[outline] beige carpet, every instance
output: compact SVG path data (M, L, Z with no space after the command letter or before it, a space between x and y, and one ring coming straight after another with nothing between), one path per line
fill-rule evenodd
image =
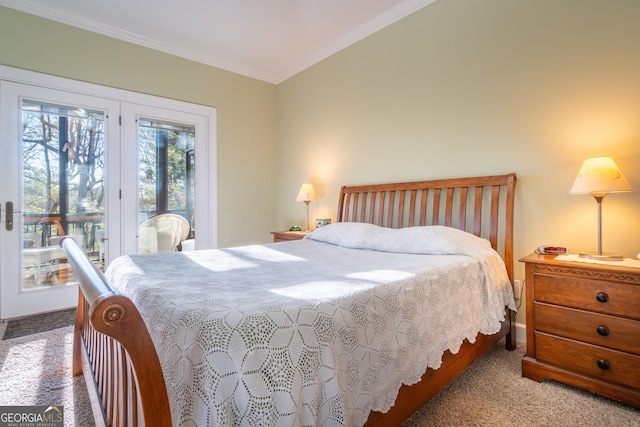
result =
M438 395L419 410L413 417L402 425L406 427L492 426L539 427L640 427L640 409L553 381L535 382L521 376L521 361L526 349L520 346L513 352L506 351L501 341Z
M524 352L523 347L508 353L500 343L405 423L404 427L433 426L512 426L609 427L640 426L640 410L629 406L554 382L537 383L521 377L520 362ZM90 427L94 425L83 378L71 378L72 326L51 331L0 341L0 405L60 405L64 407L65 425L72 426ZM0 337L4 332L6 323L0 323Z
M0 341L0 406L58 405L63 406L64 412L65 426L75 426L88 427L95 426L83 377L72 377L71 373L73 330L71 325L63 328ZM7 324L3 322L0 325L0 336L4 335Z

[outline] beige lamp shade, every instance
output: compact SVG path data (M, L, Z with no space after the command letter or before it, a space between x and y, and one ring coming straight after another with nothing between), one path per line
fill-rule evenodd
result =
M570 191L573 194L591 194L597 202L597 225L598 251L596 254L590 253L580 253L580 257L594 259L602 261L619 261L624 258L618 254L606 254L602 252L602 202L607 193L631 191L631 187L611 157L600 157L598 158L590 158L585 160L578 174Z
M597 158L590 158L585 160L576 178L570 191L571 194L591 194L595 196L603 196L609 193L631 191L631 186L625 178L620 170L611 157L599 157Z
M297 196L296 201L300 201L307 202L318 200L314 189L312 185L313 184L303 184L301 187Z

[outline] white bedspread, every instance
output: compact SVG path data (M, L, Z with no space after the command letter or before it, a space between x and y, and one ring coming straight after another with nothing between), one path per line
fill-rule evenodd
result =
M419 227L397 230L337 224L319 229L304 240L217 250L126 256L113 261L106 276L139 307L159 354L169 394L174 426L239 425L316 426L362 426L371 410L386 412L393 404L401 385L417 383L427 367L438 368L445 349L457 353L464 338L474 342L478 332L489 334L499 331L507 307L516 308L503 264L486 240L441 227Z

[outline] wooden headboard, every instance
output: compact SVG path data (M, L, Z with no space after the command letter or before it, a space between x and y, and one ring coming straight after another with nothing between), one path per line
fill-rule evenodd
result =
M493 248L500 253L506 265L508 276L513 282L513 222L516 175L512 173L503 175L448 179L388 184L349 186L343 186L340 193L337 217L337 222L364 222L386 227L397 228L430 225L442 225L458 228L489 240Z

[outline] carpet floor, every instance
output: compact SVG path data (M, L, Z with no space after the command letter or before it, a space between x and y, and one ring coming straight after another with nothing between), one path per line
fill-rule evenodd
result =
M518 347L517 351L507 352L501 343L492 349L457 379L404 423L403 427L497 426L514 427L635 427L640 426L640 409L604 398L552 381L538 383L521 377L521 360L524 354L524 347ZM94 427L86 386L82 377L71 377L71 360L73 327L67 326L49 331L0 341L0 405L58 405L64 407L65 426ZM0 323L0 337L5 331L7 323Z
M72 377L72 362L73 325L64 327L0 341L0 406L56 405L63 407L65 426L91 427L95 425L83 376ZM0 322L0 336L3 336L8 322Z
M495 427L499 426L520 427L640 427L640 409L554 381L535 382L521 376L521 363L526 348L520 345L514 352L506 351L502 340L402 425L405 427L439 427L460 426Z

